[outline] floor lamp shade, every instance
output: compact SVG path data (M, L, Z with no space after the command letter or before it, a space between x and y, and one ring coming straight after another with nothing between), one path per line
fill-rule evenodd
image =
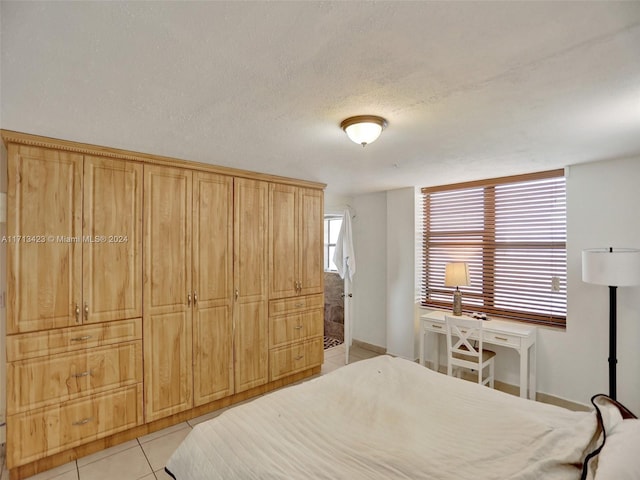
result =
M582 251L582 280L587 283L609 286L633 286L640 285L640 249L622 248L596 248Z
M616 400L616 369L617 361L616 354L617 332L617 288L640 285L640 250L627 248L597 248L582 251L582 278L585 283L609 286L609 396Z

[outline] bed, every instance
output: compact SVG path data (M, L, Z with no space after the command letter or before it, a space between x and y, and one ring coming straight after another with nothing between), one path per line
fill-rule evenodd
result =
M381 356L346 366L326 375L269 394L229 410L218 417L196 426L169 459L165 471L178 480L249 479L457 479L522 479L569 480L592 477L582 473L585 457L603 443L602 424L611 430L626 421L618 409L603 404L596 412L575 412L513 396L463 380L437 373L407 360ZM636 478L614 476L610 479Z

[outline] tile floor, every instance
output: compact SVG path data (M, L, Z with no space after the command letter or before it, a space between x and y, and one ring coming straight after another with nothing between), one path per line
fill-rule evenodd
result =
M226 410L222 409L217 411L130 441L85 457L31 477L28 480L153 480L164 480L172 478L164 472L164 464L194 425L214 417ZM345 355L344 344L325 350L325 360L320 374L326 374L345 365ZM357 347L352 347L350 351L350 363L377 356L377 353ZM0 480L8 480L8 474L4 462L4 452L0 457Z

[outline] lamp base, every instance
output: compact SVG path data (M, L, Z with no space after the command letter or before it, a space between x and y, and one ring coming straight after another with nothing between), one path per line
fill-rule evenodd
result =
M459 289L456 289L453 294L453 315L456 316L461 316L462 314L462 295Z

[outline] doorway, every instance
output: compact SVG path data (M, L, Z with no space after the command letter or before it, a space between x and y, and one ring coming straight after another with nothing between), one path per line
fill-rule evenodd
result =
M344 326L345 322L344 307L344 281L340 276L334 263L333 258L340 229L342 225L342 216L338 215L325 215L324 220L324 349L331 348L339 345L344 342Z

